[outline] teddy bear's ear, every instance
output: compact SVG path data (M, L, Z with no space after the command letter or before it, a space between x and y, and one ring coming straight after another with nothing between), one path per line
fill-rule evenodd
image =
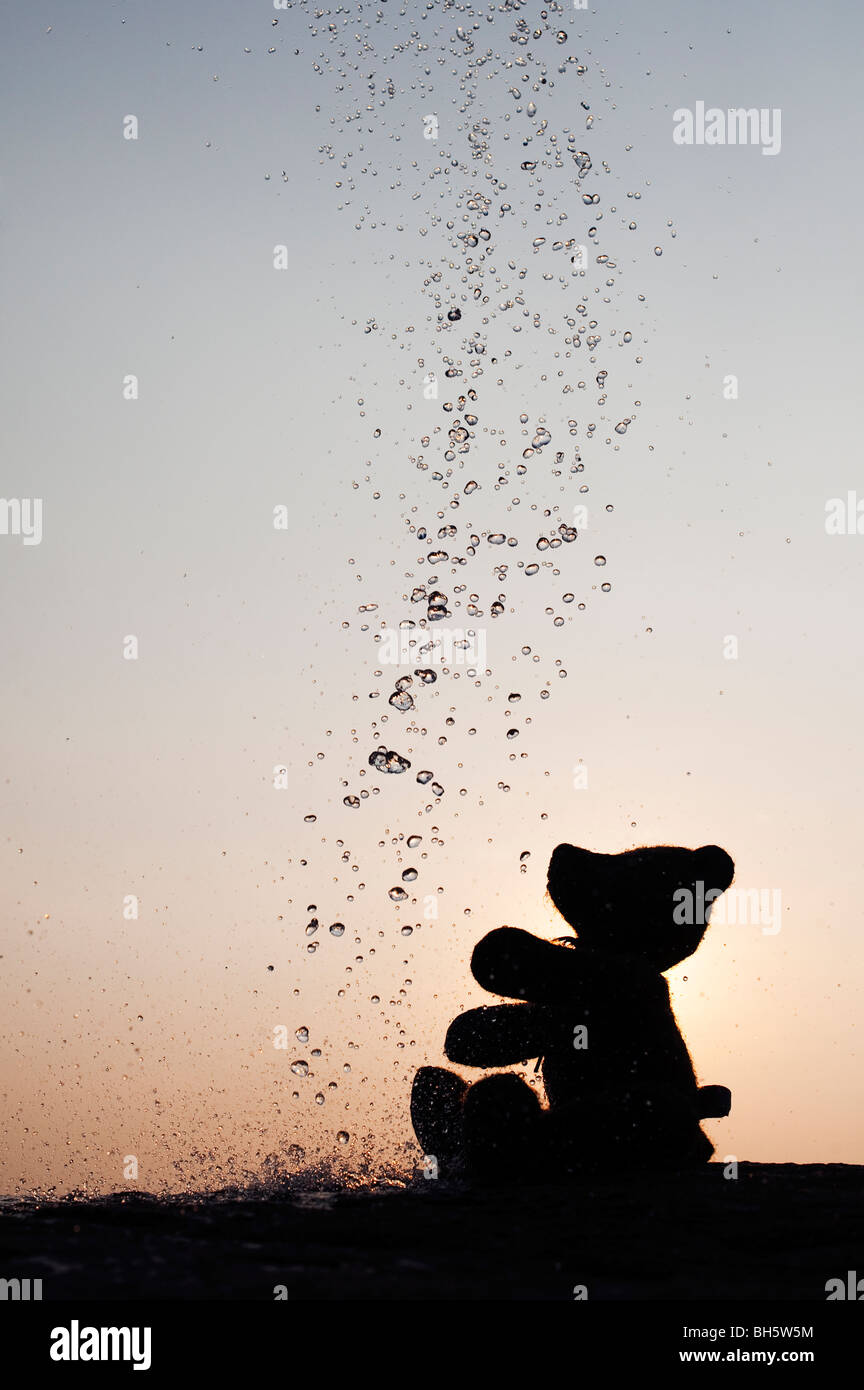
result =
M576 845L562 843L557 846L550 859L550 872L555 869L562 870L572 873L577 871L590 863L592 869L597 867L599 861L603 861L608 857Z
M700 876L703 882L710 887L725 891L733 880L735 869L734 863L729 855L721 848L715 845L705 845L695 851Z

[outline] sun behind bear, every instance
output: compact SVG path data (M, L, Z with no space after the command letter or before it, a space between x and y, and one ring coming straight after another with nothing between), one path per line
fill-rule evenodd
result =
M735 866L725 851L714 845L692 850L669 846L645 847L618 854L600 854L566 844L555 849L547 872L550 897L575 934L550 942L508 925L489 932L475 947L470 965L473 976L489 993L524 1002L479 1007L457 1016L447 1031L444 1053L457 1066L503 1068L538 1058L548 1103L544 1109L534 1090L513 1073L489 1075L471 1084L444 1068L424 1067L414 1077L410 1117L420 1144L439 1175L460 1174L489 1181L554 1181L574 1173L679 1168L709 1161L714 1149L699 1120L728 1115L732 1096L725 1086L699 1086L685 1042L674 1018L664 972L695 952L705 933L711 900L731 885ZM680 910L682 902L705 904L702 914Z

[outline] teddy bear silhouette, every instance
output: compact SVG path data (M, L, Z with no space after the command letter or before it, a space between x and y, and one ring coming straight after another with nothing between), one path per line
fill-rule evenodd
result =
M475 946L470 966L475 979L490 993L521 1002L478 1007L456 1017L447 1031L444 1054L457 1065L487 1069L538 1061L549 1106L543 1108L534 1089L513 1073L493 1074L470 1084L444 1067L422 1067L415 1075L411 1099L411 1120L426 1158L427 1175L462 1174L494 1181L560 1179L571 1173L676 1168L707 1162L714 1150L699 1121L729 1114L732 1096L725 1086L699 1086L688 1051L674 1017L664 972L694 953L705 934L711 902L733 882L734 864L722 848L643 847L618 854L601 854L563 843L554 850L548 870L548 894L575 934L548 941L507 925L490 932Z

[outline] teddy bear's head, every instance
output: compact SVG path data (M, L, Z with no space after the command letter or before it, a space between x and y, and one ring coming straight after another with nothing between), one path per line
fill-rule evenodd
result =
M734 876L734 863L723 849L710 844L694 850L670 846L643 847L618 854L597 853L565 843L554 850L548 870L548 890L552 901L586 947L616 955L637 956L662 972L695 952L707 928L711 901L729 886Z

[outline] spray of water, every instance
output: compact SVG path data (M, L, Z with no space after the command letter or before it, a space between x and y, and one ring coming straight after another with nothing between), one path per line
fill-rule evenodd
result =
M568 692L565 658L578 644L578 622L591 606L613 602L612 564L591 545L592 515L614 512L616 453L639 443L639 379L647 327L638 265L663 250L640 231L642 190L630 185L632 146L604 136L603 114L615 108L609 77L572 30L563 5L444 4L316 7L302 0L285 22L307 26L294 60L312 64L321 90L315 113L329 128L320 152L358 251L364 236L390 238L411 274L415 295L401 322L387 323L380 311L346 328L353 365L359 339L389 334L389 350L407 363L386 413L370 423L365 359L354 367L359 418L370 437L366 473L353 484L369 493L370 519L388 496L398 503L399 531L390 542L409 567L356 609L367 652L366 718L353 720L354 760L340 772L340 803L393 853L391 869L366 875L349 843L338 839L339 858L356 875L348 894L323 861L316 867L329 901L309 908L307 954L345 949L331 938L350 938L358 952L346 960L337 999L369 1031L366 1049L397 1052L387 1078L394 1124L404 1123L416 1039L407 1018L427 944L439 928L436 857L451 838L470 856L466 803L476 810L512 791L536 721ZM374 1173L381 1139L349 1122L363 1111L355 1097L316 1151L334 1154L327 1179ZM296 1031L297 1124L313 1130L314 1110L330 1103L315 1081L316 1059L305 1024ZM386 969L369 958L398 942L391 997L382 1001ZM359 969L368 967L374 993L352 996ZM395 1171L409 1176L418 1158L409 1141ZM322 764L318 816L334 796ZM294 1147L288 1169L297 1174L311 1155ZM453 1011L447 1002L439 1010L441 1030Z

